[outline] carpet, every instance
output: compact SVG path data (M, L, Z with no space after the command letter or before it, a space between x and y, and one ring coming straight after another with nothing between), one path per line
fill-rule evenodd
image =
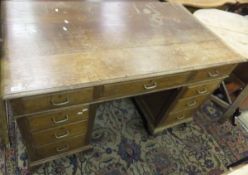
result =
M123 99L101 104L98 108L91 141L94 148L93 151L85 153L79 153L49 162L43 165L32 174L37 175L134 175L219 175L226 170L226 165L248 155L248 135L239 127L234 127L228 122L221 125L215 122L222 113L221 109L210 101L206 102L194 116L194 121L184 125L180 125L166 130L158 136L150 136L147 132L141 116L130 99ZM28 163L24 145L22 143L20 134L14 123L11 126L11 137L12 145L10 149L5 150L1 149L0 160L0 169L7 175L26 175L31 174L27 168Z

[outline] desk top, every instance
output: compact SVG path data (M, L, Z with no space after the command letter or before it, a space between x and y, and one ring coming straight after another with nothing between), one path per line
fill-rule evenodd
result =
M214 35L204 27L188 12L181 5L165 3L140 1L141 2L101 2L63 1L58 2L54 1L29 1L5 1L2 8L3 12L2 20L4 33L4 54L2 58L2 94L4 99L35 94L39 94L61 90L92 86L141 78L178 73L185 71L232 63L236 63L244 61L242 57L233 52Z

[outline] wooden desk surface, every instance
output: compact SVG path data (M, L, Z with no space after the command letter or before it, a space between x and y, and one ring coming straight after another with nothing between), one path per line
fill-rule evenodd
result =
M214 35L199 23L181 5L156 2L104 2L100 3L94 2L67 1L63 2L48 2L21 1L15 2L7 1L3 3L3 17L2 21L5 36L4 41L4 54L2 58L2 93L4 99L35 94L39 94L61 90L77 88L129 80L134 80L139 78L170 74L196 69L244 61L242 57L230 50Z

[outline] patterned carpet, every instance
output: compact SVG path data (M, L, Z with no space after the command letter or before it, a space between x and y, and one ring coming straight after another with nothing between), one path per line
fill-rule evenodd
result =
M225 171L225 166L230 163L248 154L248 135L244 133L240 127L233 127L227 122L221 125L214 122L221 114L221 110L212 103L208 101L194 117L194 121L185 126L181 125L165 131L160 135L155 137L147 134L141 117L130 99L125 99L106 103L101 105L98 109L93 133L92 142L94 148L93 152L75 154L70 156L47 163L34 172L35 175L94 175L92 174L101 175L218 175ZM21 141L19 132L13 124L11 136L13 146L9 149L5 151L1 149L0 156L0 167L2 172L6 171L6 175L25 175L30 174L27 168L27 157L25 153L25 149Z

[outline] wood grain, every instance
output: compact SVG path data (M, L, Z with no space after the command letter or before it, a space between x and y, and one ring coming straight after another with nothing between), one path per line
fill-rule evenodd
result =
M85 137L86 136L83 135L79 136L73 137L67 140L59 141L61 142L51 143L50 145L42 146L38 148L36 148L37 159L35 160L39 160L42 158L46 158L50 156L57 155L67 152L71 150L79 148L84 148L82 147L87 146L85 141Z
M87 131L88 123L88 121L78 121L80 122L76 122L61 126L55 128L51 128L37 132L34 132L30 135L32 135L32 144L36 146L40 146L45 145L67 139L80 134L86 135Z
M221 83L222 79L216 79L218 80L214 80L207 82L194 84L187 87L182 96L182 98L192 97L200 95L204 95L211 94L216 88L217 90L218 85Z
M192 109L188 110L182 111L178 113L173 113L168 115L168 116L164 121L159 124L159 126L164 126L169 125L182 121L186 119L192 118L195 111L195 109Z
M18 2L5 1L2 10L4 15L2 20L5 37L4 48L5 54L2 58L2 64L3 98L6 99L70 89L100 85L111 83L170 74L182 72L194 69L206 68L212 66L242 62L245 59L233 52L214 35L195 19L181 5L156 2L103 2L99 3L79 1L49 2L34 1Z
M82 106L78 107L72 107L69 109L64 109L59 111L53 112L48 112L37 115L33 115L28 117L23 117L28 120L29 128L30 131L32 132L50 128L63 125L72 122L84 120L88 120L89 116L89 111L88 106Z
M23 98L18 98L13 100L9 100L9 104L11 107L12 112L14 116L33 113L36 112L49 110L69 106L76 105L84 103L88 103L92 101L93 95L93 88L82 88L84 89L79 89L69 90L65 92L63 92L52 94L41 95Z
M202 103L202 102L206 100L208 96L206 95L204 96L199 96L190 98L182 99L178 100L174 107L173 108L171 112L172 113L176 113L184 110L188 110L199 107Z

